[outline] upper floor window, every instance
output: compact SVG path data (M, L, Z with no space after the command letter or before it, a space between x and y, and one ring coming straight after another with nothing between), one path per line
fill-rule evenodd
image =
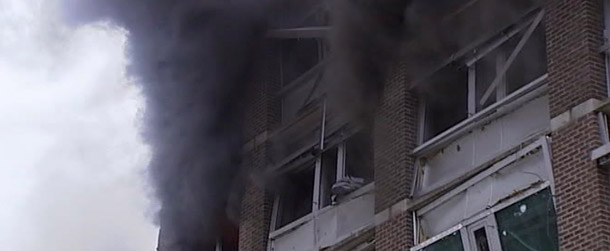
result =
M281 179L281 190L277 196L274 209L274 224L273 229L278 229L315 211L334 204L342 197L356 190L373 181L372 151L370 138L370 134L362 132L356 134L341 142L325 150L313 160L293 169L288 173L283 175Z
M282 122L288 122L296 118L301 111L317 97L320 96L319 82L320 78L319 72L315 72L314 67L319 64L325 53L324 45L320 39L314 38L302 38L300 39L284 39L280 41L280 79L282 86L281 96L282 114Z
M542 24L543 12L539 12L521 23L514 25L499 35L475 49L473 53L458 59L438 71L419 87L423 97L422 141L426 141L438 135L462 121L501 100L544 75L547 71L546 40L544 28Z

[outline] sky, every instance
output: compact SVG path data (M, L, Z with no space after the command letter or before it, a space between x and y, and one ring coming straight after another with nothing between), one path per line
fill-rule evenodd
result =
M126 74L127 58L125 52L127 32L111 24L101 22L78 27L69 27L63 24L53 0L0 0L0 249L14 251L131 251L155 250L159 228L153 224L155 205L151 190L146 181L146 166L150 158L150 150L139 135L144 102L139 90Z

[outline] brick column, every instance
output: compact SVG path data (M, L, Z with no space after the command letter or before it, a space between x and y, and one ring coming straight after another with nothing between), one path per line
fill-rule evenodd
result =
M582 250L610 250L610 191L608 171L597 167L596 163L590 160L590 152L601 144L597 120L595 114L590 114L554 132L552 147L560 246L561 251ZM550 101L551 117L554 117L591 98L602 99L606 98L604 58L598 51L603 42L603 27L602 0L545 0L545 7L547 15L546 22L548 65L550 92Z
M280 107L276 93L280 88L279 75L279 60L277 47L269 42L264 50L265 54L261 56L260 62L256 63L255 78L248 86L246 91L244 131L246 145L243 165L247 174L266 168L269 158L269 144L265 142L267 133L272 131L278 124ZM248 178L241 204L239 236L239 250L256 251L266 251L271 219L271 215L273 199L271 194L266 191L263 182L255 182Z
M409 91L407 87L404 65L400 65L387 82L380 106L375 117L374 132L374 154L376 195L375 200L375 212L379 213L404 199L409 195L413 178L414 159L410 154L416 145L417 119L417 96ZM402 250L413 245L412 240L413 227L411 212L403 212L398 215L390 216L388 220L376 226L376 251L387 251Z

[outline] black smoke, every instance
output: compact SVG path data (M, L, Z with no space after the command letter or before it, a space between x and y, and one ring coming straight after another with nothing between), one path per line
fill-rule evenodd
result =
M151 179L162 208L159 213L167 248L180 251L199 250L212 242L215 237L231 191L236 187L241 159L242 146L244 86L250 82L253 68L263 43L270 11L279 9L278 1L266 0L182 0L63 0L66 11L72 20L78 24L102 20L107 20L128 30L129 73L136 77L146 100L144 136L152 147L153 156L149 167ZM325 77L329 99L339 115L343 115L354 121L369 125L376 107L383 93L383 87L389 71L406 55L411 56L407 67L419 70L421 65L433 61L428 58L454 50L469 40L446 36L433 24L466 1L388 0L333 0L331 20L333 29L329 36L332 53L330 66ZM424 38L420 43L409 44L415 34L424 34ZM468 25L462 25L463 31L467 32Z
M100 1L66 1L65 6L73 21L80 23L101 20L107 20L126 29L128 34L129 73L137 78L146 101L143 132L152 149L153 154L149 169L151 180L161 205L159 219L163 229L163 241L169 250L201 250L213 243L224 215L228 197L239 172L242 144L242 130L244 86L248 83L266 28L265 14L267 6L264 2L226 1L120 0Z

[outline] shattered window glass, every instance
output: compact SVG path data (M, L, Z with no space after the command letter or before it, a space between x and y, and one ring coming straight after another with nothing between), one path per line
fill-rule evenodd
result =
M547 188L500 211L495 215L498 227L499 234L503 251L554 251L558 250L558 239L556 217L551 191Z
M463 245L461 237L459 231L457 231L453 233L430 245L422 249L422 251L463 251Z

